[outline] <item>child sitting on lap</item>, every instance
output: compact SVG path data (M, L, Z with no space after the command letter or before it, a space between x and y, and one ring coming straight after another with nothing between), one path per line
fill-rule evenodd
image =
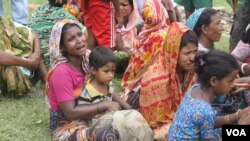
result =
M78 99L78 104L96 104L96 108L99 113L91 118L88 122L90 125L97 128L110 126L118 131L121 141L130 140L153 141L153 134L151 129L148 124L143 117L138 111L134 110L127 110L132 108L131 106L121 99L121 97L117 94L113 94L109 85L114 77L116 66L116 59L112 51L105 47L100 46L93 49L89 56L90 74L91 74L90 78L87 82L83 91L81 95ZM120 111L118 110L123 109Z

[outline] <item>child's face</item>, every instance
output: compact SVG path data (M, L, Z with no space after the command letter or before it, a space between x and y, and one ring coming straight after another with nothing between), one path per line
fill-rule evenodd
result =
M112 62L110 62L108 63L102 67L97 69L98 70L94 70L93 75L94 73L94 79L100 82L101 83L105 84L109 84L112 80L114 77L116 68L116 64Z
M73 26L65 31L63 37L64 35L63 46L61 48L62 51L65 51L68 57L73 56L77 56L81 57L85 55L86 51L86 38L83 34L79 27L75 26Z
M214 90L217 95L228 94L232 89L234 85L234 83L233 83L236 78L237 78L239 71L240 70L236 70L234 71L222 79L221 80L217 80L216 84L213 87Z

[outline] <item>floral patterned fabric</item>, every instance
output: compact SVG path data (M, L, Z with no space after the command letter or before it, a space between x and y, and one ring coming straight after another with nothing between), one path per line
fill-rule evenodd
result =
M200 87L200 84L196 84L192 86L192 87L186 94L175 115L175 117L168 133L168 140L172 141L179 140L194 140L192 141L206 139L218 140L218 139L220 135L220 129L214 129L214 126L216 117L216 113L213 109L210 104L200 99L196 99L192 98L191 93L194 87Z

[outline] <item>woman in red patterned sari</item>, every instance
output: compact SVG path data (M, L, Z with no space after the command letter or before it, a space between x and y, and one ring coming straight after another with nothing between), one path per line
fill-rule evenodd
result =
M125 90L125 94L128 95L128 93L132 91L136 93L137 93L140 88L140 82L142 77L143 71L144 73L147 69L149 64L151 64L153 56L158 52L163 45L165 39L167 34L168 29L168 25L166 24L166 20L167 14L162 4L157 0L146 0L144 6L143 10L142 15L144 22L144 26L142 30L138 36L138 40L135 44L135 51L131 56L129 64L123 76L122 81L122 86Z
M174 115L186 91L195 81L195 76L193 70L193 60L196 53L198 49L198 40L194 32L187 29L187 27L182 24L178 23L173 23L168 31L164 44L160 51L152 58L153 62L148 68L146 72L143 75L141 81L140 102L140 111L151 126L154 130L156 140L157 139L164 137L168 131L168 129L174 117Z
M153 30L148 29L145 35L143 31L142 31L140 39L137 46L137 53L133 55L129 63L129 65L122 79L122 85L128 97L128 102L132 105L138 102L138 105L135 105L135 108L139 108L145 118L154 130L155 134L155 139L162 139L168 131L168 128L181 101L186 90L192 85L195 80L195 76L193 70L193 60L198 48L198 41L195 33L187 29L187 27L182 24L174 23L170 27L158 22L158 28L151 26ZM144 29L148 28L150 24L157 23L156 20L148 19L148 25L146 20ZM154 2L156 13L159 14L158 4ZM149 10L153 8L151 1L147 1L151 7L146 10ZM149 11L145 11L147 4L145 4L144 13L150 13ZM154 18L161 17L158 15L153 15Z
M192 85L195 80L193 69L193 60L198 48L198 40L194 32L189 30L184 24L174 23L169 27L167 26L164 17L164 12L162 9L162 5L156 0L146 0L143 11L143 17L145 21L145 24L142 31L139 35L139 40L136 45L136 52L131 57L128 67L123 76L122 81L122 85L128 98L127 102L135 108L139 108L145 118L154 130L156 139L158 140L164 138L168 130L168 128L171 123L175 113L187 89Z

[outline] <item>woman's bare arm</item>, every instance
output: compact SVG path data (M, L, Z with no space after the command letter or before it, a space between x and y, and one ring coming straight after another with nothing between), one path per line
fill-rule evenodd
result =
M75 101L68 101L66 102L62 102L61 101L60 106L62 110L62 111L66 117L67 118L71 120L78 119L90 119L94 116L100 113L106 111L104 110L116 111L120 109L120 105L116 102L111 102L107 101L98 103L97 104L83 105L77 105L76 106Z
M34 39L33 48L33 52L30 57L30 59L26 59L18 57L9 53L2 51L0 51L0 65L11 66L21 66L26 67L32 69L38 68L37 67L40 61L40 41L37 35L34 33L35 38Z

